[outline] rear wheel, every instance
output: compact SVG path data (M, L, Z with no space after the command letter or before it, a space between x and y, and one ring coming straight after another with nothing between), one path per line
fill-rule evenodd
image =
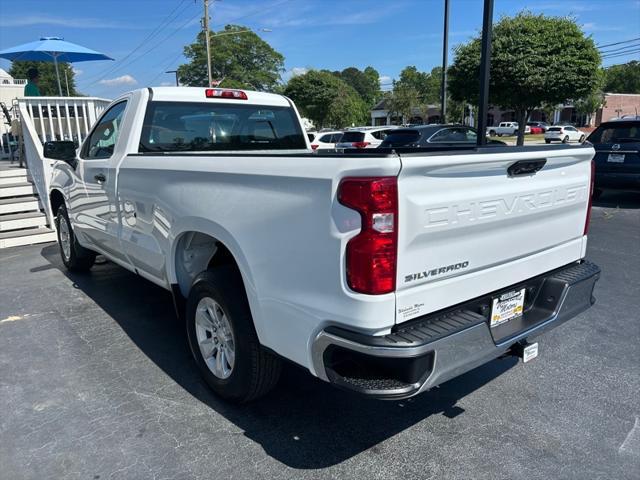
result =
M56 225L58 241L62 260L66 268L71 271L87 271L93 266L96 257L96 253L81 246L78 242L75 236L66 210L66 206L63 205L58 208L56 219Z
M500 137L502 137L503 134L501 133L496 134Z
M569 136L565 136L562 140L562 143L569 143Z
M495 130L490 130L489 132L489 136L491 137L495 137L496 135L496 134Z
M548 144L552 143L551 142L551 140L549 140L545 139L545 143Z
M195 360L205 380L215 393L232 402L245 403L263 396L274 387L278 380L281 369L281 360L261 346L257 337L242 280L236 269L230 266L222 266L204 272L197 277L189 295L187 303L187 330L189 345Z

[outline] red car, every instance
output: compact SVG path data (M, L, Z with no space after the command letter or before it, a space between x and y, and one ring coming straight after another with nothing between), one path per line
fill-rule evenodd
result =
M544 129L542 127L536 126L530 126L530 134L540 134L544 133Z

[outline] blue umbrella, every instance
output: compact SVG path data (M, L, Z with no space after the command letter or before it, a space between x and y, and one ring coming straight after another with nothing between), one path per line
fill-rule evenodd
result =
M0 58L4 58L13 61L54 61L60 97L62 92L58 67L58 61L71 63L96 60L114 60L104 54L92 50L79 45L64 41L62 38L54 37L44 37L37 41L28 43L0 51Z

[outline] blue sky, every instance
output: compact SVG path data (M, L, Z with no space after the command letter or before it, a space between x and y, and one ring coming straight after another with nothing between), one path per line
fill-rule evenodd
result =
M370 65L378 69L386 86L407 65L415 65L423 71L441 63L443 0L223 0L213 2L211 13L213 30L218 29L228 23L237 23L253 29L271 29L260 35L285 57L285 78L309 68L340 70L349 66L363 68ZM59 36L107 54L118 61L114 62L84 62L75 64L80 92L111 99L125 90L152 85L171 84L173 76L162 72L176 68L184 59L181 54L183 46L193 41L199 28L202 9L202 0L0 0L0 49L35 40L42 36ZM640 37L640 0L495 0L494 20L503 15L512 15L523 9L559 16L572 15L595 40L601 45ZM450 47L466 41L482 27L482 0L451 0ZM605 66L640 58L639 53L604 59ZM144 41L173 10L169 24L152 38ZM0 59L0 68L9 69L10 62Z

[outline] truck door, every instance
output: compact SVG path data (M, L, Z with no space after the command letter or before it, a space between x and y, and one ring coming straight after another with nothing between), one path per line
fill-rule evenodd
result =
M72 186L69 195L70 209L75 232L89 248L93 247L96 251L107 254L117 261L128 263L119 243L118 232L118 215L116 207L116 171L114 167L118 162L117 144L126 107L128 102L124 100L110 107L97 122L82 148L76 170L78 182Z

